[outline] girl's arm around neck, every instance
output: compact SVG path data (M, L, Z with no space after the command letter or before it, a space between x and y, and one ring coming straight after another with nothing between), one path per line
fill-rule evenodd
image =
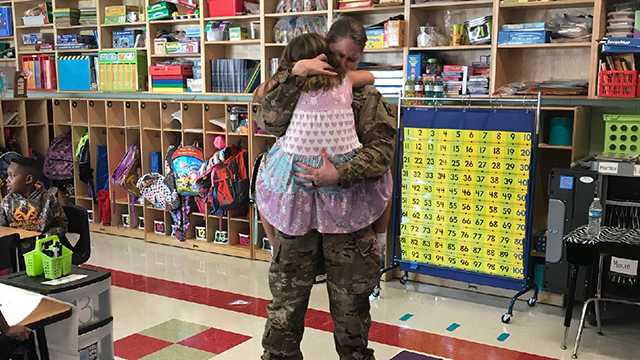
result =
M350 80L354 87L358 88L367 85L373 85L375 79L371 72L364 70L356 70L352 71L347 71L347 78Z

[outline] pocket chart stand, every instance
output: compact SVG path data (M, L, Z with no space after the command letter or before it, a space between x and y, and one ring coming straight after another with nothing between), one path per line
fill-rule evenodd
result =
M463 282L519 291L511 300L507 312L501 317L502 323L509 323L513 315L513 307L518 298L533 289L535 294L527 301L531 307L537 303L538 290L533 282L529 256L531 239L533 179L541 99L540 94L536 99L420 98L400 97L400 104L410 101L426 102L433 105L399 105L398 124L398 142L393 210L394 218L392 229L394 239L392 267L380 271L384 273L398 267L405 272L400 282L406 283L409 271ZM445 103L459 106L445 108Z

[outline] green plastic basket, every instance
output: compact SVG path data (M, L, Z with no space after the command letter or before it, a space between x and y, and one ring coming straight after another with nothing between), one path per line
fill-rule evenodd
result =
M72 267L72 259L73 251L61 245L62 251L61 256L54 258L48 256L42 252L47 247L61 244L57 235L53 235L40 239L36 240L35 249L25 254L24 255L27 276L34 277L42 275L47 279L56 279L71 273Z
M23 256L25 262L26 272L27 276L31 277L35 277L39 276L43 274L43 269L41 253L43 240L47 238L36 240L36 244L34 250L26 253Z
M55 258L50 257L44 254L41 254L44 277L47 279L56 279L70 274L72 269L72 251L62 245L62 255Z
M640 154L640 115L620 115L606 114L604 116L605 130L604 153L611 155L636 155Z

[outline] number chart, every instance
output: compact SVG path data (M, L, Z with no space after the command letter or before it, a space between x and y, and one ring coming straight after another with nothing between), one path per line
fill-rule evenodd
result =
M422 266L427 270L438 269L441 276L491 285L498 279L514 289L526 279L529 202L531 189L530 179L535 126L534 114L526 110L504 109L441 109L407 108L403 112L403 118L400 178L399 238L402 263Z

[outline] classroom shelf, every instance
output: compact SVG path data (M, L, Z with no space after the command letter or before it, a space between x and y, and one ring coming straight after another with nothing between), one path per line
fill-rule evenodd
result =
M129 27L141 27L146 26L146 22L133 22L131 23L111 24L101 24L100 27L107 28L116 27L114 28Z
M529 8L549 9L568 8L575 8L590 7L594 6L594 0L559 0L557 1L542 1L520 2L509 2L501 1L499 7L506 9Z
M253 20L257 20L261 19L259 14L254 14L256 15L249 14L251 15L244 15L228 16L214 17L210 17L204 18L204 21L221 21L225 20L234 21L241 21L246 20L248 21Z
M16 25L15 28L18 29L25 29L42 28L46 29L55 27L54 26L54 24L45 24L41 25Z
M345 13L354 15L359 14L387 13L400 12L404 12L404 5L395 5L391 6L382 6L361 8L345 9L338 9L332 11L335 13Z
M205 45L243 45L260 44L261 40L259 39L247 39L249 40L228 41L209 41L205 42Z
M534 44L502 45L498 45L498 49L542 49L565 48L589 48L593 45L589 42L581 42L579 43L556 43Z
M543 143L539 143L538 146L541 149L560 150L570 151L574 148L572 146L552 145Z
M397 47L399 48L391 48L371 49L364 49L364 53L390 53L403 52L404 50L404 48L403 48Z
M150 56L153 58L176 58L183 57L194 58L198 58L202 55L199 53L194 54L186 53L176 53L172 54L154 54Z
M322 10L318 11L312 11L300 12L278 13L269 13L264 15L265 18L280 18L284 17L305 16L324 16L328 15L328 11L326 10Z
M462 45L460 46L448 46L426 47L427 48L419 47L412 47L408 49L411 51L467 51L486 50L490 50L492 45Z
M160 24L182 24L197 23L201 22L199 18L192 18L190 19L175 19L159 20L155 20L149 21L150 26L151 25Z
M55 52L60 53L94 53L99 51L99 49L64 49L62 50L55 50Z
M425 3L419 4L412 4L410 9L421 9L444 8L479 8L490 7L493 5L493 1L483 0L472 0L470 1L429 1Z
M97 28L100 26L96 24L92 24L94 25L75 25L65 26L55 25L55 28L58 30L67 30L80 29L78 30L87 29L92 29Z

